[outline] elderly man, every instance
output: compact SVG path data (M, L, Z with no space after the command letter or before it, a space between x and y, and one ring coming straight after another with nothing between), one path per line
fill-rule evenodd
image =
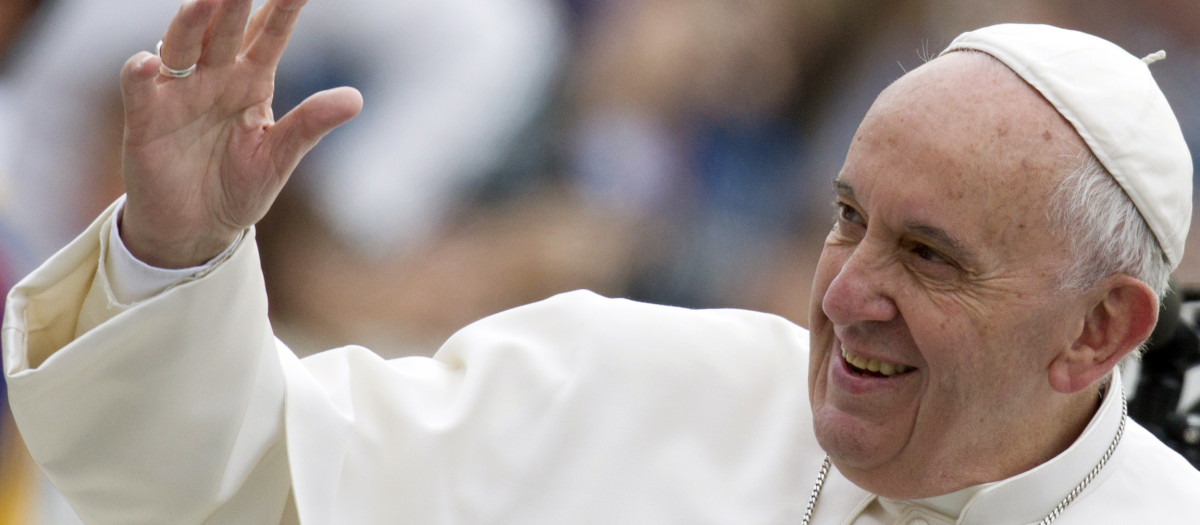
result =
M811 333L771 316L741 311L690 311L573 293L493 316L461 330L433 357L384 361L362 348L341 348L300 361L271 334L252 230L305 150L362 107L350 88L319 93L275 123L270 115L271 77L303 0L273 0L251 18L249 0L192 0L166 30L161 58L144 52L128 61L122 77L126 108L124 167L128 193L79 238L20 284L11 295L2 339L14 413L34 456L88 523L599 523L860 524L1194 523L1200 474L1124 415L1124 395L1116 365L1149 335L1170 268L1179 263L1190 206L1190 161L1174 117L1142 61L1095 37L1042 26L996 26L961 36L946 53L887 88L865 118L835 184L839 213L815 275Z

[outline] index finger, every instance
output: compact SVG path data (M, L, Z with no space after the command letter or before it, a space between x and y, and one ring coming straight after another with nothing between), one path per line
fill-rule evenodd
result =
M246 59L256 64L272 68L278 65L298 18L302 7L306 4L306 0L270 0L267 4L260 8L260 12L255 14L250 29L258 33L248 35L249 44L244 54ZM260 19L262 23L255 23Z

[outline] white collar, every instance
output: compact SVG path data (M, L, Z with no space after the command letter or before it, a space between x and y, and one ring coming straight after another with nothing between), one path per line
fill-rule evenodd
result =
M999 483L993 482L968 487L949 494L927 498L912 500L899 500L878 496L879 503L886 512L894 517L898 517L910 511L912 507L919 507L925 510L933 512L951 522L956 521L968 503L983 490Z

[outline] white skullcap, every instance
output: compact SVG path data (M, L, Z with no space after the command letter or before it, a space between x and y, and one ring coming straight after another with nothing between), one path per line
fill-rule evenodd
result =
M1152 76L1146 63L1110 42L1088 34L1044 25L1002 24L965 33L956 38L942 54L958 50L979 50L998 59L1040 92L1075 129L1132 200L1156 237L1172 267L1177 267L1181 261L1192 211L1192 160L1176 117Z

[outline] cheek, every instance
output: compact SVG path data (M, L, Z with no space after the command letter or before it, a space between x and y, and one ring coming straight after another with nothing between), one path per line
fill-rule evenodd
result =
M810 402L819 404L823 398L825 375L830 357L828 350L833 344L833 332L832 325L822 309L823 299L841 267L841 261L836 248L826 245L822 252L813 279L811 295L808 327L810 331L810 346L808 376Z
M940 371L945 375L955 375L989 368L998 356L993 350L993 344L1001 342L995 337L999 331L994 318L976 309L975 305L958 301L940 293L911 293L908 311L913 313L912 317L906 316L910 332L917 346L935 371Z
M1038 315L1031 311L1022 312L1020 318L996 311L984 312L947 300L932 300L916 311L923 311L920 321L909 319L910 333L928 364L930 390L941 393L938 397L953 401L964 407L976 405L993 406L996 399L1012 395L1014 404L1038 381L1039 371L1045 368L1041 360L1041 351L1045 346L1044 317L1051 317L1048 311Z

